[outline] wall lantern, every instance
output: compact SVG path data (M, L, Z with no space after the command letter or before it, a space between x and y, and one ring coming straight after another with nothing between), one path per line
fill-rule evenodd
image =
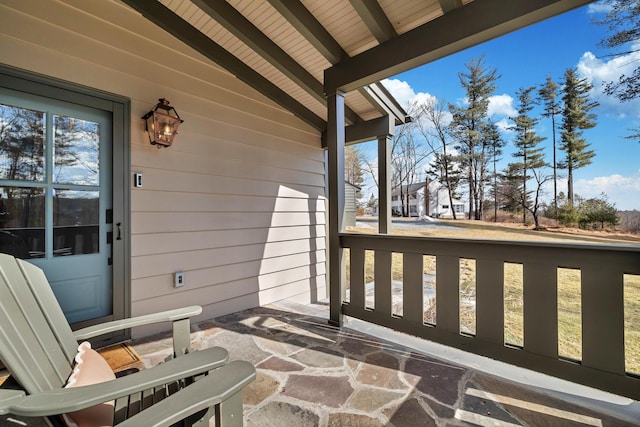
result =
M157 145L159 149L162 146L166 147L171 146L179 126L183 121L173 107L169 106L170 102L162 97L156 106L141 118L145 120L145 131L148 133L151 145Z

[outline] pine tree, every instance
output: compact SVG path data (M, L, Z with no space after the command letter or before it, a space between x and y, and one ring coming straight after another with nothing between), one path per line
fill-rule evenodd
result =
M461 179L459 164L454 156L445 152L435 154L427 172L427 174L432 176L436 181L447 189L449 201L449 205L452 210L453 219L457 219L455 209L453 209L454 204L453 199L459 197L458 190Z
M587 149L590 145L583 136L583 130L596 127L596 115L589 112L599 104L589 99L589 92L593 87L586 78L579 79L576 69L570 68L565 71L564 86L562 90L564 107L562 113L561 150L565 152L565 159L557 166L567 170L568 189L567 196L569 203L573 202L574 195L573 186L573 172L590 164L592 159L595 155L595 151Z
M494 199L494 222L497 222L498 200L498 179L497 162L501 160L502 150L506 144L506 142L502 137L500 132L496 124L489 122L485 130L486 145L489 147L489 156L493 166L492 174L491 178L493 179L492 188L492 192Z
M611 8L603 20L595 20L597 24L608 26L613 33L599 43L604 48L613 50L612 57L617 57L630 54L638 51L637 43L640 38L640 0L607 0ZM605 94L614 96L623 102L634 100L640 97L640 66L636 66L630 74L622 74L617 81L610 81L606 83L604 90ZM640 128L631 128L632 133L624 138L640 142Z
M535 220L538 212L530 207L529 194L527 191L527 182L529 178L537 176L537 171L546 166L542 148L537 147L545 138L537 136L535 129L539 119L531 117L530 114L534 107L534 101L531 94L535 90L535 86L527 88L520 88L517 94L519 102L518 111L518 116L510 119L516 123L510 128L516 132L516 138L514 142L517 151L512 155L519 159L521 173L522 189L523 195L521 199L523 204L523 223L526 223L526 211L531 211ZM537 205L538 201L537 198L533 200L533 205ZM535 188L536 195L539 191L539 188ZM533 176L528 175L529 171L533 173Z
M610 49L614 49L625 48L621 51L614 52L611 56L618 56L628 54L637 51L637 48L632 44L640 40L640 0L609 0L608 4L612 7L603 20L596 20L596 24L607 25L614 33L601 41L600 45L605 48ZM629 101L640 97L640 67L636 67L630 75L621 75L617 82L609 82L605 87L605 93L609 95L614 95L621 101Z
M500 197L499 201L500 209L513 214L522 213L523 200L522 199L523 194L522 187L522 165L519 163L509 163L499 176L498 179L498 194Z
M553 179L554 197L553 201L554 205L554 211L557 211L558 207L557 200L558 196L557 187L557 160L556 121L556 117L561 111L561 106L558 97L558 85L548 76L545 83L539 90L538 93L544 107L543 117L551 119L552 127L553 159Z
M587 200L581 203L580 209L581 217L579 223L582 228L586 228L587 225L592 224L599 224L601 230L603 230L605 225L606 224L614 227L620 223L620 219L615 204L608 203L606 196L602 194L601 198L595 198Z
M469 219L473 217L478 220L483 218L482 205L487 159L483 142L487 142L483 134L486 127L488 113L489 99L496 89L495 84L499 76L496 69L491 69L484 63L484 57L475 60L473 59L466 65L467 73L462 72L458 74L461 86L466 90L467 106L461 107L450 104L449 109L453 117L450 127L451 133L458 142L455 148L459 151L461 161L466 172L469 190Z

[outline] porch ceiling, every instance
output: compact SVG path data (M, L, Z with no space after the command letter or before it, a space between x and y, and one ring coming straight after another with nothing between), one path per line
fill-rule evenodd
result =
M325 132L327 123L327 103L325 94L345 91L345 120L348 125L369 121L390 114L398 124L405 120L406 113L377 81L416 67L498 36L591 2L593 0L538 0L534 2L516 2L508 0L264 0L122 0L147 18L319 131Z

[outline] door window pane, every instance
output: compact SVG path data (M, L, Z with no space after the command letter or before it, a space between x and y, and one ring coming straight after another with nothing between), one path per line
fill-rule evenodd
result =
M95 253L99 253L99 191L84 191L56 190L54 194L53 209L53 222L54 256L60 256Z
M54 183L60 183L82 185L99 185L99 123L66 116L54 115L54 156L53 179Z
M46 127L45 116L43 112L2 104L0 104L0 179L43 182L45 178L44 157L45 125Z
M0 187L0 253L7 253L22 259L43 257L45 252L45 207L44 190L37 188Z

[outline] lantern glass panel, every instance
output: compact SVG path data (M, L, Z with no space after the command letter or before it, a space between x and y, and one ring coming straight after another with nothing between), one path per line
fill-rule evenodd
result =
M180 119L155 111L153 117L154 117L153 130L155 143L158 144L167 146L171 145L180 123Z

